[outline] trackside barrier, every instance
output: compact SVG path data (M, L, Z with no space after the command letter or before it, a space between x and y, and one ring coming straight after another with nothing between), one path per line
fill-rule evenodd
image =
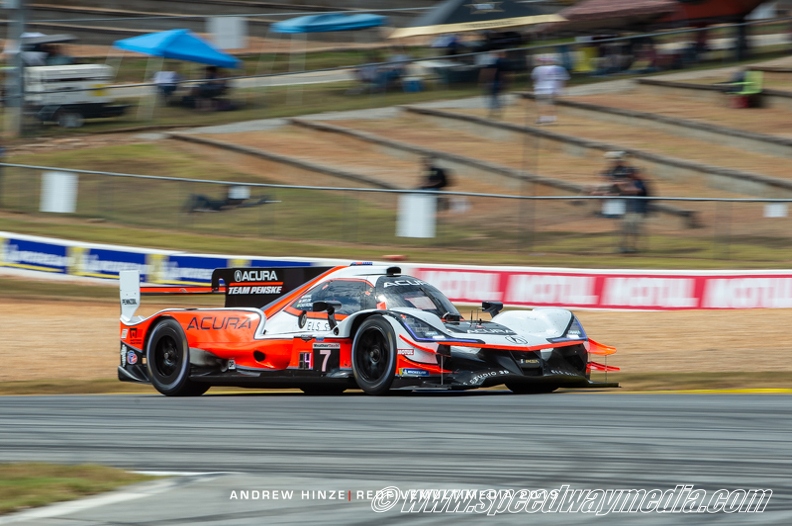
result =
M523 307L555 306L576 309L660 310L792 308L792 270L740 271L587 270L581 269L413 264L402 263L403 273L415 276L436 286L454 302L460 304L478 304L482 301L500 301L507 305ZM285 265L294 266L331 265L349 264L351 260L190 254L183 252L86 243L0 232L0 272L13 273L20 272L38 277L104 280L117 279L120 270L139 270L144 281L155 284L202 285L210 283L212 269L220 267Z

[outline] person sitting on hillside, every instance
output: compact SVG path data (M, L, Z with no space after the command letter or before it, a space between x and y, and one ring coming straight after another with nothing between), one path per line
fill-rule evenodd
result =
M228 110L235 109L234 105L228 100L223 97L228 92L229 88L227 80L220 75L219 69L215 66L207 66L205 72L203 81L191 90L190 95L186 96L181 100L184 106L207 110Z

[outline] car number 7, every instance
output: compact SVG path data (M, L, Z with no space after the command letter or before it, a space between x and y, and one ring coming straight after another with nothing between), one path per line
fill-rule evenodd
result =
M330 357L332 353L332 349L322 349L319 351L323 359L322 358L321 372L326 372L327 370L327 364Z

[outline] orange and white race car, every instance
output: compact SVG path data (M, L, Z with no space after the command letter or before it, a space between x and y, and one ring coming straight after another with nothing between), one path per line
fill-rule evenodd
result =
M361 264L341 267L222 268L213 271L211 287L141 287L138 271L122 271L120 278L121 307L119 380L151 383L159 392L171 396L201 395L214 385L266 388L278 387L299 388L310 394L332 394L356 387L369 394L382 395L393 389L429 389L454 390L503 385L517 393L550 392L560 387L616 386L591 382L590 370L618 370L590 359L615 353L615 349L589 339L577 318L569 310L554 308L503 311L500 302L483 302L482 309L492 320L475 319L465 320L452 303L431 284L402 274L399 268ZM225 308L169 308L144 318L136 315L142 294L199 293L225 293Z

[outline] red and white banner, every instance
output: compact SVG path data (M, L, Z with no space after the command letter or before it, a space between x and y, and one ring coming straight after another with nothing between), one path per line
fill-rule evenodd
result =
M792 308L792 271L679 271L588 270L503 268L432 266L410 267L412 274L442 290L452 301L460 303L478 303L482 301L498 301L515 306L555 306L569 308L643 310L786 308Z

